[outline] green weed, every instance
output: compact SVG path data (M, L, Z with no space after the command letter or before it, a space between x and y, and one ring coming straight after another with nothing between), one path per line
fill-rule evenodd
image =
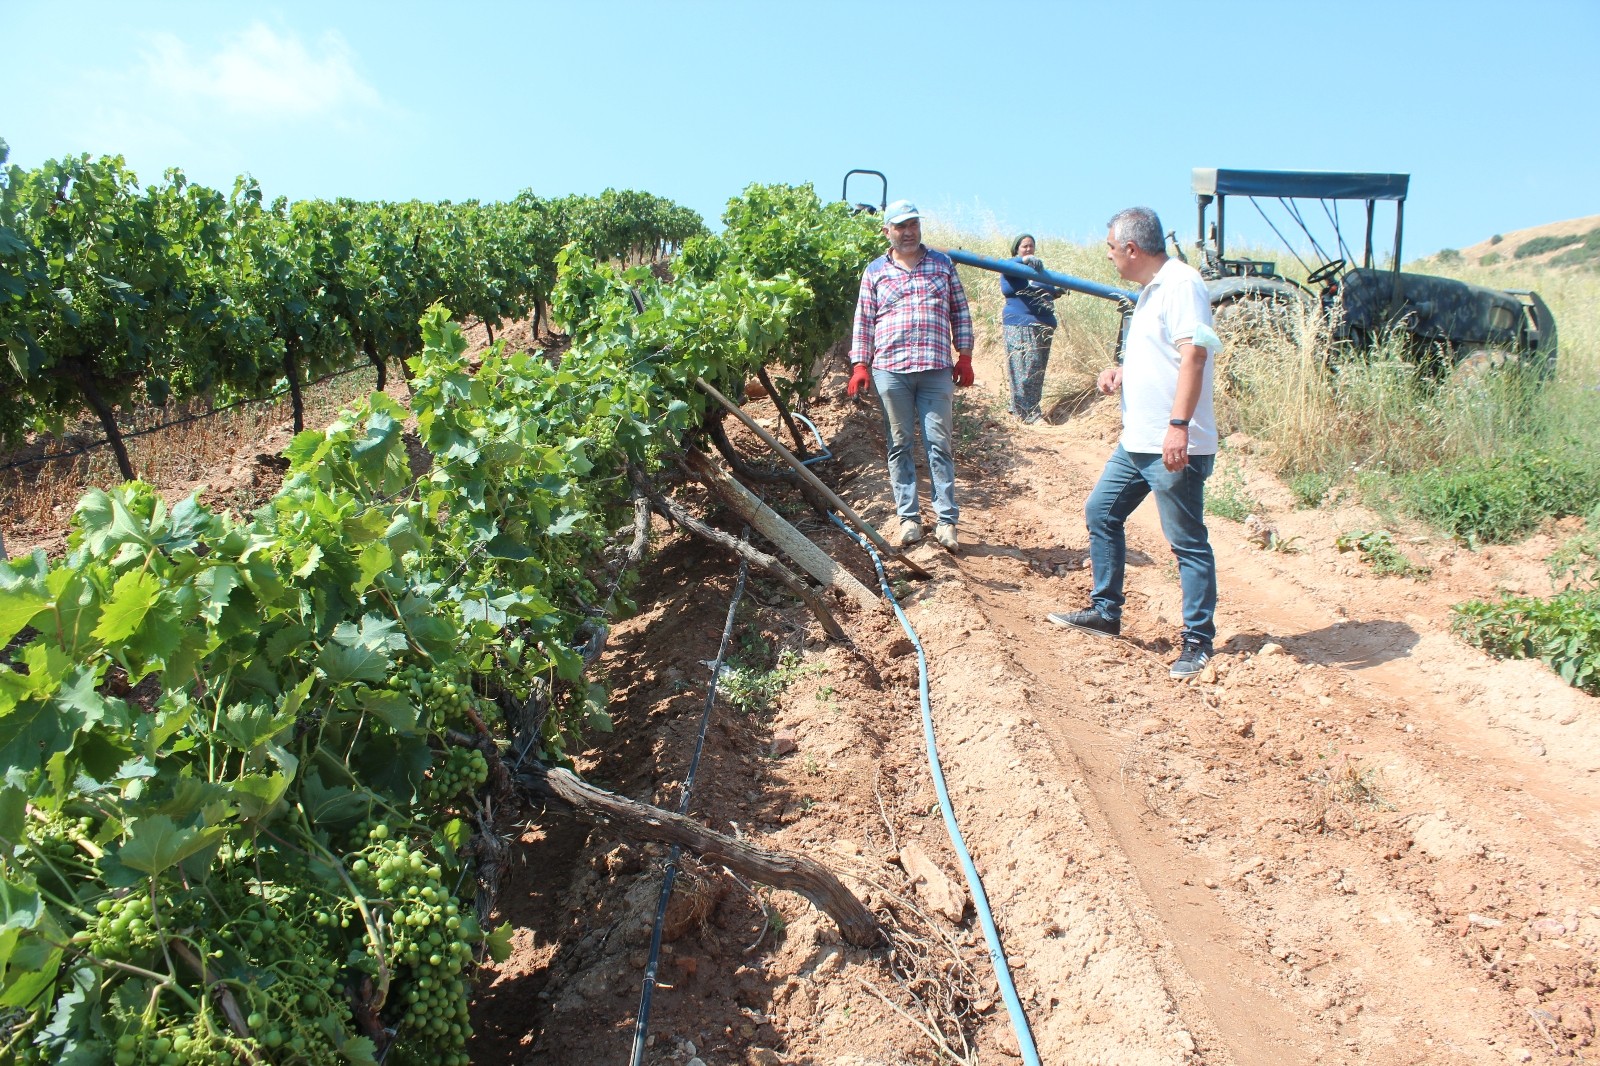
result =
M1406 576L1424 579L1432 572L1430 567L1414 563L1399 550L1389 532L1382 530L1371 531L1353 530L1339 535L1334 542L1340 552L1357 551L1361 560L1372 566L1374 573L1379 575Z
M1215 474L1208 481L1205 494L1205 513L1242 523L1250 514L1258 512L1263 508L1260 502L1250 495L1237 469L1230 466Z
M1524 537L1548 518L1583 513L1600 503L1600 483L1589 461L1575 444L1558 450L1536 448L1464 463L1450 470L1433 470L1408 479L1405 489L1407 506L1422 518L1469 543L1506 543Z
M1288 487L1298 506L1302 508L1316 508L1323 503L1334 484L1333 478L1327 473L1320 471L1306 471L1294 475L1289 479Z
M784 651L770 671L733 662L725 665L718 682L718 691L727 702L747 713L755 714L766 713L788 686L801 677L824 670L826 666L819 662L805 663L795 651Z
M1460 637L1500 658L1538 658L1570 684L1591 695L1600 696L1600 505L1590 513L1587 531L1567 540L1547 561L1552 578L1561 588L1548 600L1531 597L1504 597L1495 602L1476 600L1456 605L1451 627Z
M1600 594L1591 590L1568 589L1546 600L1532 597L1505 597L1497 602L1471 601L1455 606L1452 628L1461 638L1500 658L1539 658L1568 683L1591 695L1600 696Z

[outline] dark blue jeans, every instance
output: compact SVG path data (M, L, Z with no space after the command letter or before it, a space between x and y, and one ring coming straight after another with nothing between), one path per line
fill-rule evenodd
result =
M1174 473L1165 468L1160 453L1128 453L1119 445L1108 461L1085 506L1094 583L1092 606L1109 620L1119 620L1125 599L1123 590L1126 564L1125 519L1153 492L1162 528L1177 561L1182 595L1184 636L1210 644L1215 640L1216 567L1204 520L1204 485L1214 466L1214 455L1190 455L1187 467Z

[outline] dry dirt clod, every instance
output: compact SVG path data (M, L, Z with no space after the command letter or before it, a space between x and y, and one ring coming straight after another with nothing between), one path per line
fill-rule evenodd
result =
M785 728L779 730L774 734L769 751L770 757L777 758L798 751L798 738L796 733L793 729Z
M901 863L917 892L931 909L955 922L961 922L969 903L966 895L914 842L905 842L900 849Z

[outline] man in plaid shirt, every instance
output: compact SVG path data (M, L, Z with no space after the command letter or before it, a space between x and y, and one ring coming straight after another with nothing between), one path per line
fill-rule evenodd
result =
M951 448L954 386L970 386L975 378L971 362L974 339L971 316L962 286L951 259L922 245L919 213L913 202L902 200L888 206L884 231L890 245L889 252L868 265L862 280L855 318L851 358L853 366L847 393L854 398L870 379L879 396L885 419L888 469L900 523L900 545L915 545L922 537L913 446L918 425L921 429L932 488L936 541L949 551L956 552L958 511L954 494L954 466Z

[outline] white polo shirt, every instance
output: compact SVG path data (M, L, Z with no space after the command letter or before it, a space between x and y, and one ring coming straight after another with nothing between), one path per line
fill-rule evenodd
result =
M1215 454L1219 445L1212 396L1212 369L1217 348L1207 288L1199 273L1176 258L1169 258L1147 285L1140 291L1124 347L1121 398L1123 421L1122 446L1127 452L1161 453L1167 432L1177 389L1180 362L1179 343L1196 343L1208 348L1200 399L1189 424L1188 453L1194 455Z

